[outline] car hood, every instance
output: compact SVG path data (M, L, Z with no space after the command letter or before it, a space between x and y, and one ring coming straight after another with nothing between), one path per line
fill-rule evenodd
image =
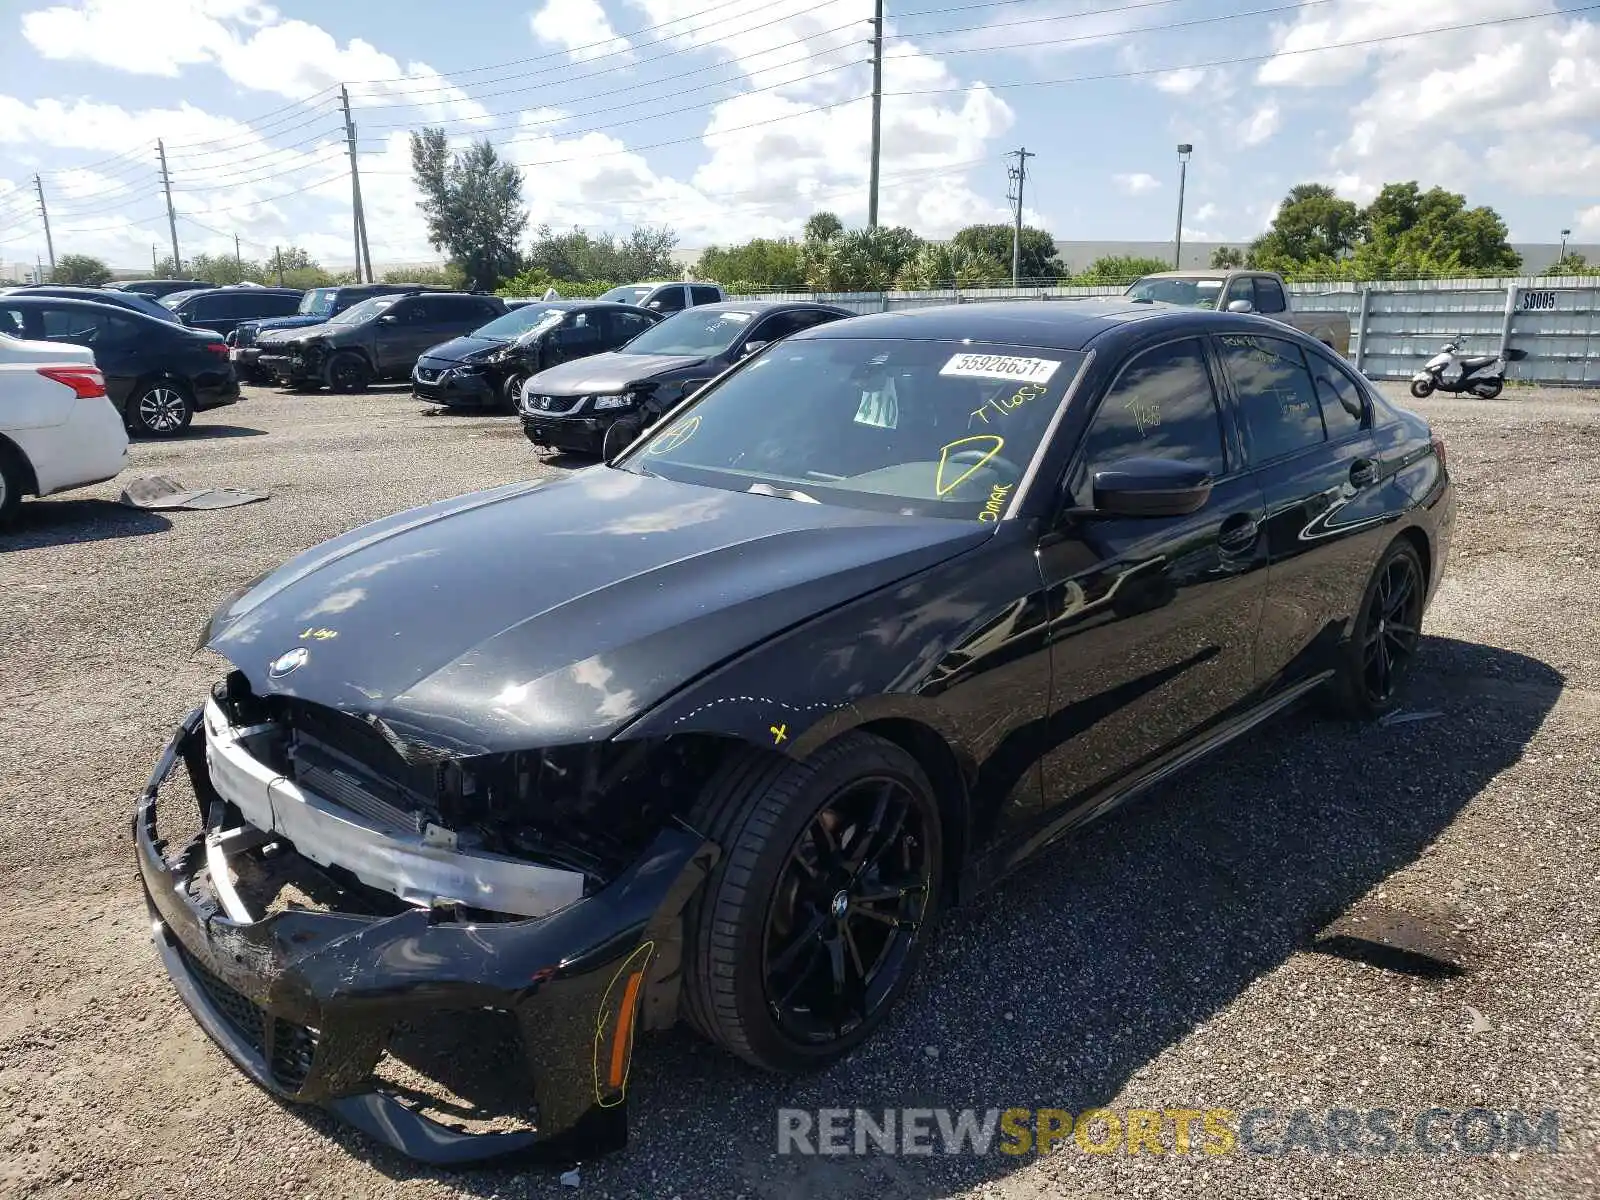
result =
M450 340L430 348L422 357L447 362L466 362L475 361L506 345L506 340L465 335Z
M763 640L827 610L961 553L992 536L992 526L933 518L917 519L699 487L598 466L561 479L511 485L396 514L312 548L249 585L216 611L201 640L243 672L257 695L286 694L360 716L378 725L410 757L465 756L599 740L615 732L696 677Z
M566 395L620 390L672 371L695 367L708 361L704 356L653 355L606 352L560 364L538 373L529 384L533 391Z
M291 326L282 326L274 328L260 328L258 336L258 344L276 343L281 344L304 341L320 336L333 333L345 327L333 327L325 320L318 319L310 322Z

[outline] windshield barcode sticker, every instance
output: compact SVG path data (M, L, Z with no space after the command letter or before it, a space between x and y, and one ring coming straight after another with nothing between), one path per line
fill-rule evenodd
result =
M1010 380L1042 384L1048 381L1060 366L1060 361L1036 358L973 353L959 353L950 358L940 370L941 376L951 376Z

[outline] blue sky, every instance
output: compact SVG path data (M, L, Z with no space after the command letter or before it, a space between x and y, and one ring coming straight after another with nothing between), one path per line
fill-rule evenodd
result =
M525 169L533 222L621 232L636 224L670 224L685 248L797 231L809 212L826 206L854 224L865 220L871 0L416 0L256 3L252 0L3 0L0 24L0 262L30 261L45 249L32 198L32 174L43 176L60 253L81 250L133 268L170 244L155 162L155 139L168 143L183 254L233 249L263 258L275 244L300 243L330 266L350 259L350 203L336 85L349 84L358 130L374 260L406 263L431 259L409 179L408 130L440 122L456 137L488 136ZM1240 240L1259 234L1288 186L1319 179L1362 201L1388 180L1442 183L1502 212L1516 241L1600 240L1600 26L1572 0L1130 0L888 0L881 218L937 237L973 221L1006 219L1006 150L1031 149L1027 218L1063 239L1169 240L1176 210L1176 143L1193 143L1184 232L1189 240Z

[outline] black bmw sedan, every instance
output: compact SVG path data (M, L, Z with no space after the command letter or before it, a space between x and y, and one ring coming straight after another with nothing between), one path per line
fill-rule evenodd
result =
M795 332L852 316L850 310L811 302L759 301L702 305L671 315L615 352L596 355L539 372L523 385L519 404L525 435L537 446L612 457L658 420L661 414L739 360Z
M431 504L351 531L306 552L224 600L200 639L233 666L169 742L138 805L133 828L158 951L202 1026L254 1080L286 1099L318 1104L414 1157L455 1163L509 1152L583 1158L622 1144L635 1032L684 1019L711 1042L760 1067L794 1073L836 1061L874 1032L910 983L941 911L987 887L1020 861L1306 698L1365 720L1394 707L1419 652L1422 619L1445 568L1455 513L1444 448L1423 419L1388 402L1334 354L1300 332L1258 316L1163 309L1120 301L947 306L823 324L767 346L667 413L657 428L605 465ZM477 1134L435 1123L367 1078L394 1030L450 1021L464 1008L502 1017L539 1122L514 1132ZM161 786L183 760L210 828L185 848L161 841L171 822ZM284 880L325 889L327 910L272 907Z
M662 319L659 313L630 305L594 300L530 301L468 334L434 346L421 355L412 373L413 395L428 402L455 407L514 407L529 376L558 364L619 348Z

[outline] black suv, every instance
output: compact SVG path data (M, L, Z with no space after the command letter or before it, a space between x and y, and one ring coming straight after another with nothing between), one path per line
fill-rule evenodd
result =
M261 352L256 346L261 337L277 331L308 328L322 323L370 298L428 291L449 292L448 288L401 282L345 285L314 288L306 291L291 315L242 322L226 339L232 350L231 357L245 379L257 382L270 382L271 376L256 367Z
M234 332L242 322L288 316L296 313L304 295L300 289L230 286L171 294L161 302L186 325L213 330L225 337Z
M195 412L235 403L240 398L237 377L222 341L211 331L191 329L175 322L165 322L124 307L65 298L17 294L0 297L0 332L28 340L70 343L88 348L105 378L107 391L132 432L149 436L174 436L188 427Z
M364 301L316 326L260 335L258 344L261 354L256 364L284 385L297 388L324 386L339 392L359 392L378 379L408 379L419 357L431 347L478 328L509 310L498 296L448 292L419 292L396 296L379 296Z

